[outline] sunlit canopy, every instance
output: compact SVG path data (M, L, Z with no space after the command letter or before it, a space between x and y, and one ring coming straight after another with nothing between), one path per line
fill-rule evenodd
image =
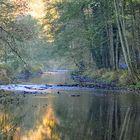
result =
M45 15L44 8L44 4L43 0L31 0L29 3L30 11L29 9L29 14L35 18L40 19L38 18L43 18Z

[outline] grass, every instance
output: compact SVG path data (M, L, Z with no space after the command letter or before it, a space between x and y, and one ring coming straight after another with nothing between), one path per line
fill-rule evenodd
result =
M87 69L89 70L85 70L82 74L84 76L90 77L96 79L110 83L115 83L117 85L122 86L126 86L131 87L140 88L140 82L138 82L135 84L134 85L133 80L131 76L128 72L127 70L123 70L121 69L117 70L103 69L97 69L95 70L91 69Z

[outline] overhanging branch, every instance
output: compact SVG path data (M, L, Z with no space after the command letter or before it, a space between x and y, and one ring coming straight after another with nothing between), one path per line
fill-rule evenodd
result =
M1 37L0 39L4 41L5 43L6 41L6 43L12 51L13 52L17 55L22 62L27 65L27 64L24 60L20 55L16 49L18 48L14 49L16 48L13 48L13 46L9 41L4 38ZM13 36L1 26L0 27L0 31L1 35L3 31L12 39L12 41L15 45L16 46L15 40Z

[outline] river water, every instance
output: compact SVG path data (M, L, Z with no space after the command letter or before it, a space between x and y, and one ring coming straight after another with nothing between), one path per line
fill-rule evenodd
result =
M99 90L93 89L89 89L77 87L69 88L71 87L56 87L55 85L61 84L61 85L65 84L74 83L71 79L69 74L64 71L59 71L55 72L51 72L45 73L39 78L35 78L28 82L19 84L21 85L15 84L12 89L10 84L5 89L14 91L14 94L7 94L7 96L0 96L0 140L140 140L140 95L133 93L125 93L120 92ZM53 86L42 90L41 88L47 84L51 85ZM29 91L22 91L25 84ZM9 93L9 90L4 93ZM5 87L0 87L3 89Z

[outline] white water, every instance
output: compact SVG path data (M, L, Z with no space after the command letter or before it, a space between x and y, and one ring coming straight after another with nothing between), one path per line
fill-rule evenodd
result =
M0 90L11 91L21 91L30 92L28 93L33 92L42 93L46 92L45 93L53 90L57 91L66 90L77 90L75 91L80 90L94 90L94 88L89 88L74 86L66 86L67 84L65 83L71 84L73 82L68 71L64 70L62 72L62 70L60 71L46 72L43 74L42 74L41 78L37 78L33 84L31 80L31 83L12 84L4 85L0 85ZM58 85L66 85L64 86L56 86ZM41 79L41 82L38 80Z

